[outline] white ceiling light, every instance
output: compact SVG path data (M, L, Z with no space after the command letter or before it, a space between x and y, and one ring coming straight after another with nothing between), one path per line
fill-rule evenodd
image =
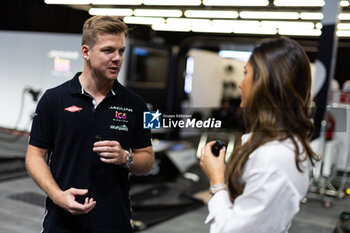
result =
M350 37L350 30L342 31L344 30L338 30L337 32L337 36L342 37Z
M158 31L174 31L189 32L191 30L191 26L189 25L170 24L153 24L152 27L153 30Z
M169 6L173 5L180 6L180 5L185 6L198 6L201 4L201 0L143 0L143 4L146 5L161 5L165 6L165 5Z
M90 8L89 10L89 14L92 15L107 15L124 16L131 16L133 13L132 9L128 9L122 8L124 9L110 8Z
M319 20L323 19L323 14L319 12L301 12L300 15L300 19L307 20Z
M239 34L258 34L269 35L273 35L277 34L277 30L274 28L266 28L256 27L258 28L248 27L241 26L239 27L234 27L233 32Z
M350 23L341 23L337 24L337 29L344 30L350 30Z
M224 27L229 28L233 28L235 24L234 25L234 21L237 21L235 20L212 20L212 24L213 26Z
M350 4L348 0L341 0L340 2L340 6L344 7L348 7Z
M178 17L182 16L182 12L181 10L159 9L135 9L134 11L134 15L137 16L142 16L159 17Z
M91 0L90 2L95 5L140 5L142 4L142 0ZM73 4L72 2L71 4Z
M318 29L322 29L323 27L322 23L316 23L316 28Z
M281 35L298 36L320 36L322 32L318 29L300 29L290 28L286 27L288 28L280 28L278 29L278 33Z
M200 18L237 18L238 16L238 12L236 11L227 11L209 10L186 10L183 14L187 17Z
M210 6L267 6L269 5L269 1L267 0L228 0L203 0L203 5Z
M193 26L192 24L191 30L195 32L199 32L214 33L231 33L233 32L232 28L228 27L220 27L217 25L200 25L194 24Z
M194 26L192 25L203 26L207 26L211 24L211 21L208 19L199 19L181 18L168 18L166 21L167 24L185 25Z
M246 19L298 19L299 17L299 13L295 12L285 12L267 11L241 11L239 15L240 15L241 18Z
M229 58L238 60L243 61L248 61L252 53L253 52L245 51L227 50L220 50L218 53L219 56L225 58Z
M90 0L45 0L44 2L47 4L74 4L78 5L83 4L90 4Z
M342 20L350 20L350 13L340 13L338 16L339 19Z
M233 27L238 28L259 28L260 26L260 22L256 20L232 20L233 26Z
M287 27L292 28L309 29L313 29L315 25L311 22L302 22L292 21L294 22L288 21L268 21L264 20L260 22L260 23L262 27L272 27L276 28Z
M159 24L163 24L165 23L165 19L163 18L145 17L138 17L132 16L128 17L128 16L123 18L123 21L128 24L141 24L148 25Z
M324 0L274 0L273 4L276 6L278 6L285 7L283 6L290 7L321 7L325 5L325 4Z

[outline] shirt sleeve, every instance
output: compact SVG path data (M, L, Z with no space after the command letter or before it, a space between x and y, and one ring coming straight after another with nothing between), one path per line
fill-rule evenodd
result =
M252 170L247 178L244 192L240 196L236 198L232 205L227 191L220 191L212 197L208 204L209 214L206 220L206 223L211 221L210 233L222 233L226 232L235 233L280 233L286 231L294 216L299 210L300 197L298 193L293 187L287 177L277 171Z
M48 99L48 96L47 91L42 97L38 103L33 119L30 136L29 140L29 144L40 148L44 148L49 149L52 145L52 140L53 136L52 129L52 119L50 115L50 110L49 106L50 106Z
M140 100L140 104L137 113L135 127L135 131L134 129L131 147L133 149L139 149L147 147L152 145L151 140L151 133L150 129L144 129L143 126L143 113L148 110L146 103L142 100Z

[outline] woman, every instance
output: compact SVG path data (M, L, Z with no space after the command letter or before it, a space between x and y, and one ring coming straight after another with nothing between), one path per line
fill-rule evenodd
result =
M224 161L224 149L220 151L219 157L213 156L211 149L215 142L210 142L202 148L201 167L210 180L210 191L213 196L208 204L209 214L205 223L211 222L210 232L251 233L277 233L286 232L294 216L299 210L299 205L307 191L310 180L310 173L316 157L310 146L309 141L313 131L313 125L309 118L311 75L309 60L301 46L289 38L282 37L277 39L263 41L255 47L251 56L245 67L245 76L239 86L242 93L241 107L245 110L248 133L242 136L241 145L236 147L226 165Z

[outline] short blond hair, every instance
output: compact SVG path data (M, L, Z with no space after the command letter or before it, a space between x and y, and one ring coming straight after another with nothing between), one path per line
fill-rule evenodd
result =
M84 23L82 35L82 45L87 45L92 48L95 44L97 40L97 36L103 34L124 34L126 37L127 31L128 29L126 24L120 20L117 16L104 16L98 15L100 16L94 16L90 18Z

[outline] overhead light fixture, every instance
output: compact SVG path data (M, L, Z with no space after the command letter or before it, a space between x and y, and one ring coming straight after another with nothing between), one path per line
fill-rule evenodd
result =
M199 18L238 18L238 12L236 11L228 11L210 10L187 10L183 13L186 17Z
M191 27L195 25L198 27L204 26L202 27L209 26L210 26L211 22L209 19L201 19L183 18L168 18L166 21L166 23L170 25L170 24L177 25L189 26Z
M323 14L320 12L301 12L300 15L300 19L307 20L322 20L323 18Z
M298 19L299 17L299 13L297 12L285 12L267 11L241 11L239 14L241 19Z
M146 5L154 5L171 6L198 6L201 4L201 0L143 0L143 4Z
M276 6L285 7L322 7L325 5L325 1L323 0L274 0L273 4Z
M44 2L47 4L72 4L77 5L86 4L90 4L90 0L45 0Z
M232 23L235 28L259 28L260 26L260 22L256 20L232 20Z
M350 23L341 23L337 24L337 29L344 30L350 30Z
M134 11L134 15L137 16L142 16L159 17L180 17L182 16L182 12L181 10L173 9L135 9Z
M260 22L260 23L262 27L270 27L279 28L284 27L306 29L313 29L315 25L311 22L307 22L287 21L268 21L264 20Z
M165 19L163 18L147 17L143 17L127 16L128 17L124 17L123 20L126 24L137 24L148 25L159 24L163 24L165 23Z
M169 24L153 24L152 27L153 30L158 31L172 31L185 32L189 32L191 30L191 26L189 25L170 24Z
M350 13L340 13L338 16L339 19L342 20L350 20Z
M239 27L234 27L233 32L239 34L254 34L269 35L273 35L277 34L277 30L274 28L267 28L255 27L257 28L251 27L247 27L241 26Z
M141 5L143 0L91 0L90 2L95 5ZM73 4L72 2L71 4Z
M208 6L267 6L269 5L269 1L267 0L248 0L250 1L244 0L203 0L203 5Z
M320 36L322 33L320 29L300 29L290 28L286 27L288 28L279 28L278 30L278 34L282 35L295 36Z
M238 60L247 62L249 59L252 53L252 52L247 51L243 51L227 50L220 50L218 53L219 56L223 58L229 58Z
M92 15L106 15L123 16L130 16L133 14L133 10L131 9L121 8L123 9L113 8L90 8L89 10L89 14Z
M191 29L193 32L197 32L214 33L232 33L233 31L232 27L221 27L217 25L200 25L195 24L193 25L192 25Z
M215 26L220 27L233 28L235 24L234 25L234 21L238 21L236 20L212 20L212 25Z
M350 4L348 0L341 0L340 2L340 6L344 7L348 7Z
M336 32L337 36L342 37L350 37L350 30L339 30Z
M322 29L323 27L322 23L316 23L316 28L318 29Z

